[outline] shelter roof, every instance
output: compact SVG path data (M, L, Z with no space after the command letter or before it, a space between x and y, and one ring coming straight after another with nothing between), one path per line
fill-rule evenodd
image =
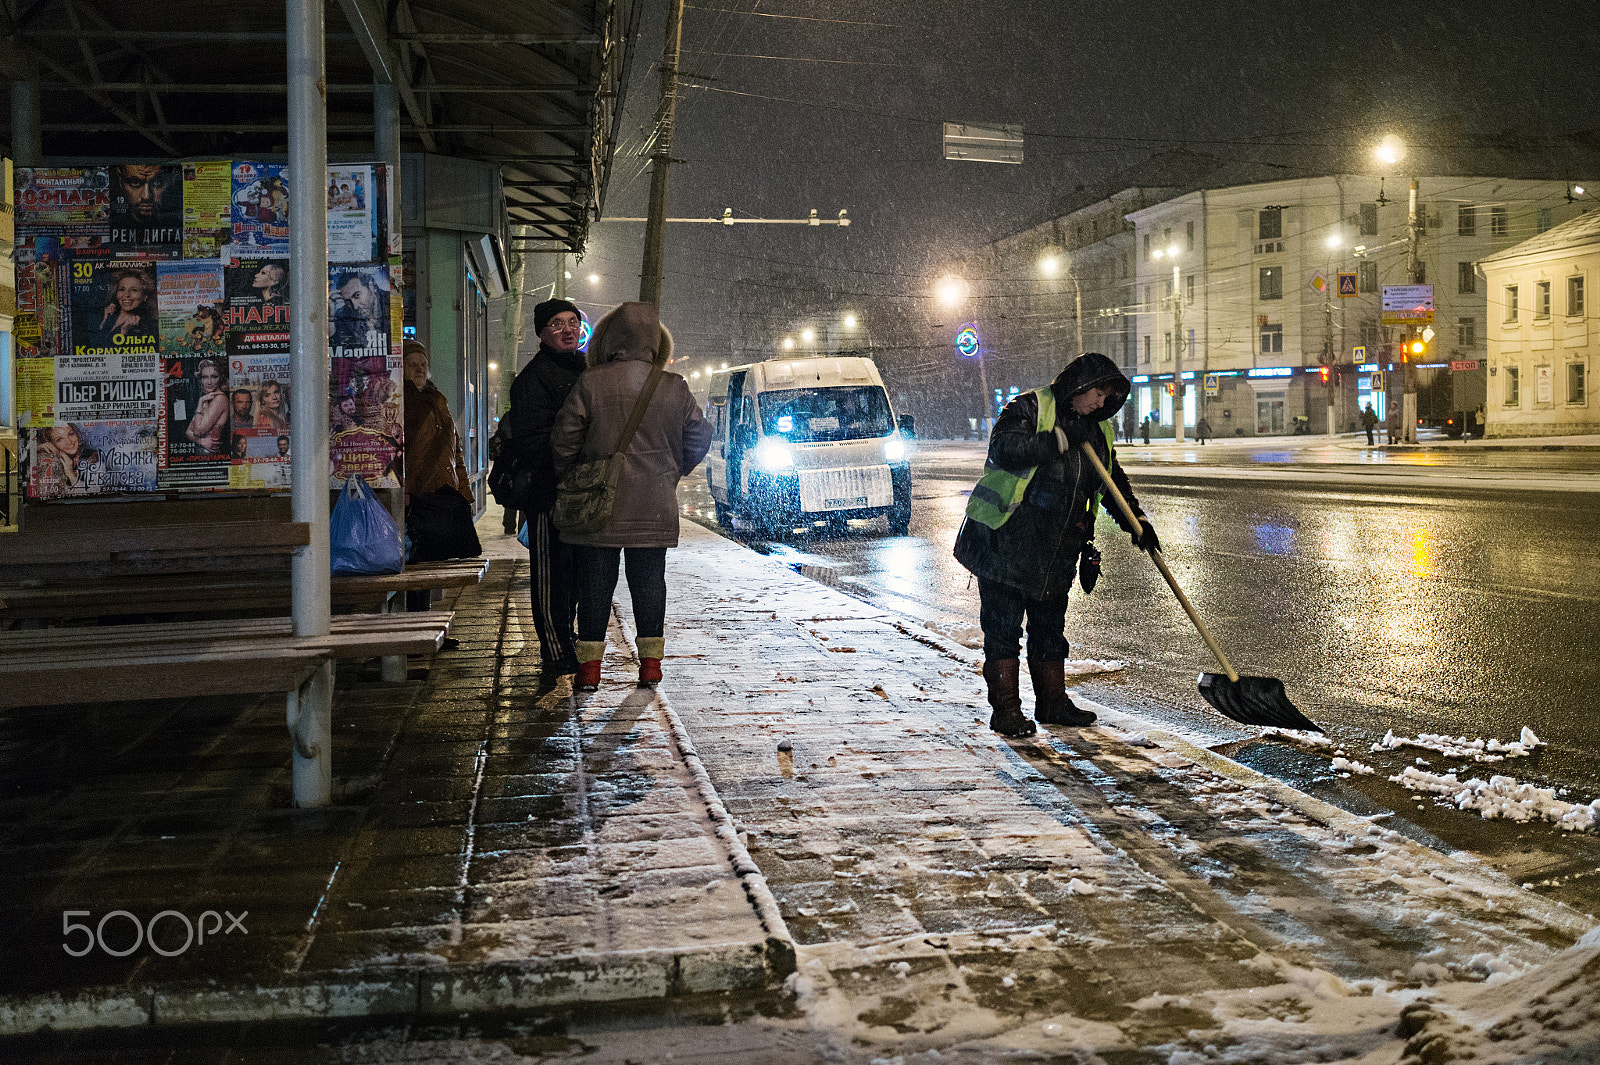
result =
M394 83L399 101L403 148L493 163L501 167L507 216L516 245L578 251L601 206L626 85L627 49L635 35L641 0L330 0L326 7L329 155L336 158L370 158L373 153L373 79ZM229 0L10 0L0 5L0 59L9 77L39 77L44 159L109 157L145 159L268 158L288 152L284 5Z

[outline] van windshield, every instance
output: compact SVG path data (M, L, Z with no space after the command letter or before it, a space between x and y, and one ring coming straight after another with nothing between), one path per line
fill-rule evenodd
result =
M759 398L764 433L769 436L780 436L795 442L832 441L882 437L893 432L891 413L886 394L880 385L850 387L832 387L762 392Z

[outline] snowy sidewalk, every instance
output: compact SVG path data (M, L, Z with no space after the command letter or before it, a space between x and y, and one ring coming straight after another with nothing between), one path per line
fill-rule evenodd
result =
M850 1060L933 1049L978 1060L1009 1051L1115 1054L1159 1047L1193 1053L1182 1061L1290 1060L1313 1044L1327 1051L1315 1060L1398 1060L1400 1012L1414 1001L1437 1003L1436 1025L1489 984L1505 999L1516 976L1548 962L1587 930L1588 920L1521 890L1479 863L1440 854L1109 710L1099 728L1042 730L1034 739L1008 742L990 732L974 652L795 573L701 527L684 522L682 547L670 554L665 701L680 719L773 895L798 949L800 1001L808 1042Z

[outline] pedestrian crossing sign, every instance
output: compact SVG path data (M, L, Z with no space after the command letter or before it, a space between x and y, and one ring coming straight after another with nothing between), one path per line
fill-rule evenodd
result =
M1339 297L1355 297L1359 295L1358 280L1358 275L1354 273L1338 273L1337 278L1338 285L1337 289Z

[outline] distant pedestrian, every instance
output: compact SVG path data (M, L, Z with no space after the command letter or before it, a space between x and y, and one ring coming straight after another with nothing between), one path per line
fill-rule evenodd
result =
M1374 431L1379 419L1370 401L1363 411L1361 417L1361 422L1366 434L1366 442L1369 447L1374 445Z
M563 537L572 547L577 589L577 690L597 689L620 563L624 554L637 634L640 686L661 681L667 590L665 576L666 551L679 543L679 517L676 486L706 456L713 432L682 375L663 371L624 453L608 522L598 532L563 532ZM558 474L580 463L611 456L654 367L663 369L672 357L672 339L652 303L624 303L597 322L589 344L590 368L581 376L556 417L550 443Z
M1064 665L1069 648L1064 633L1068 594L1075 575L1087 592L1098 577L1099 554L1092 542L1097 503L1104 484L1079 445L1089 443L1137 515L1143 516L1116 457L1110 421L1126 401L1131 384L1107 356L1087 352L1068 364L1049 386L1023 393L1006 405L991 434L983 477L972 492L954 550L956 560L978 578L985 660L983 672L992 709L990 728L1006 736L1032 736L1037 725L1023 713L1019 689L1019 655L1025 619L1038 723L1085 727L1096 715L1075 705L1065 691ZM1141 550L1159 549L1159 539L1147 521L1129 529L1119 510L1110 512Z
M1480 440L1484 438L1486 427L1486 416L1485 407L1480 404L1474 413L1474 438Z
M1149 446L1151 441L1151 429L1150 420L1147 415L1141 422L1140 433L1142 441L1145 446Z
M1196 426L1196 432L1199 443L1202 445L1206 444L1208 437L1213 435L1212 427L1207 418L1203 416L1198 419Z

